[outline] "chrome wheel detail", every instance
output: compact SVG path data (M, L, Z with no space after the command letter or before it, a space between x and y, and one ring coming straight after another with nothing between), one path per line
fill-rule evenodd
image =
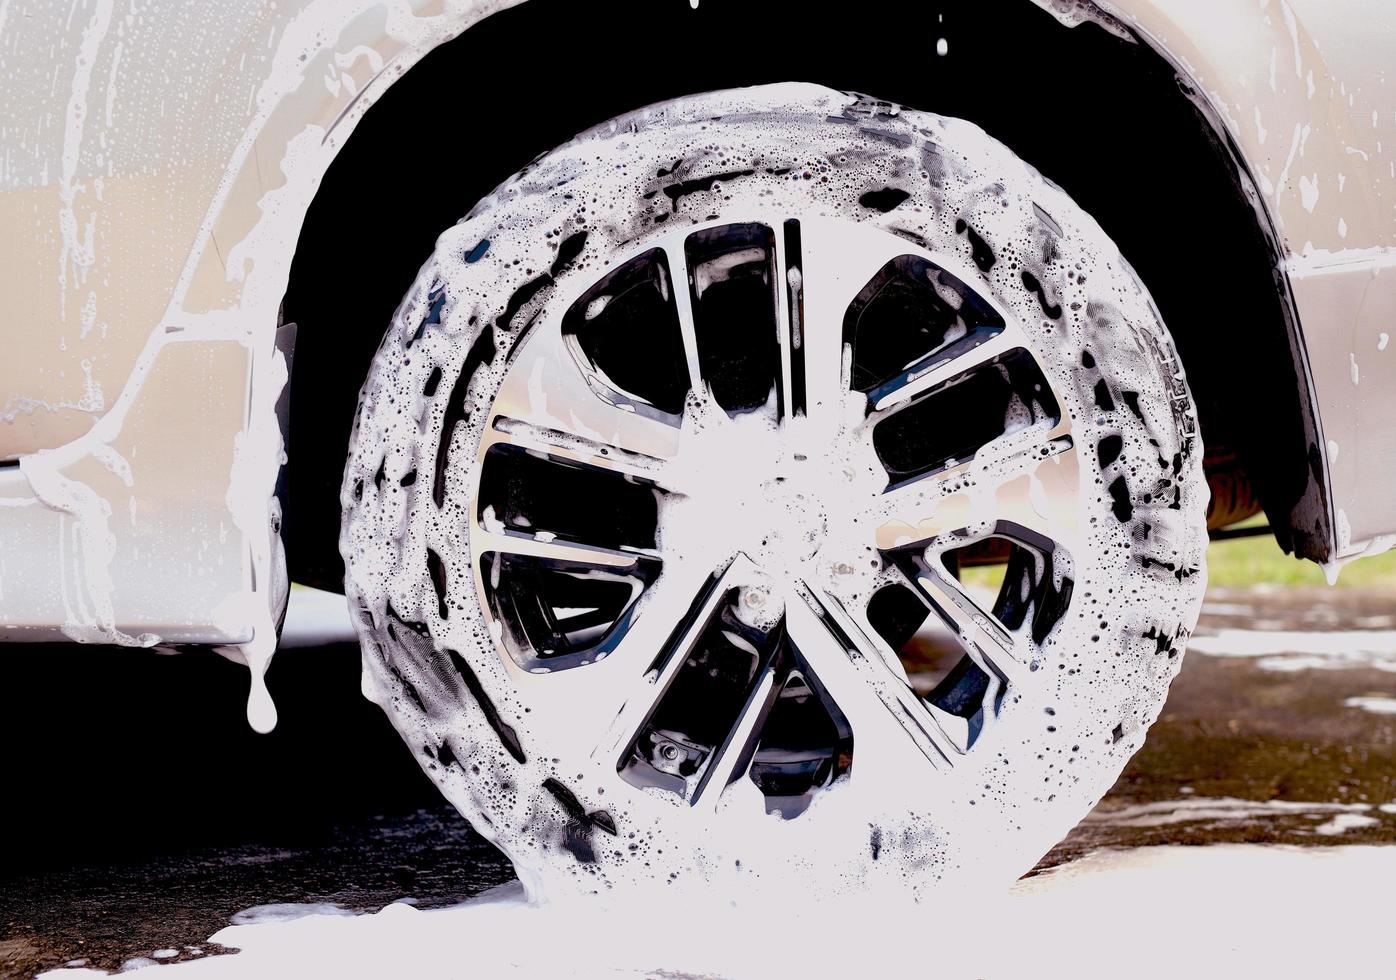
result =
M886 230L842 219L805 217L690 227L649 239L570 301L540 312L503 377L481 439L471 557L489 628L518 667L537 674L586 666L629 652L627 638L641 614L673 638L661 652L645 648L616 672L650 670L656 678L637 704L618 705L623 746L618 773L632 785L665 789L693 804L747 774L772 797L807 797L850 771L854 736L837 684L870 684L883 710L902 721L890 734L932 748L932 762L947 767L995 717L1010 686L1030 683L1038 645L1069 607L1080 483L1070 425L1015 319L941 263ZM929 698L913 695L899 653L931 616L950 627L960 654ZM992 537L1018 549L1010 587L983 599L964 589L944 557ZM830 657L859 664L865 676L831 668L827 684L813 660ZM886 724L869 722L859 752L891 752L869 742ZM693 594L658 587L669 578L700 583ZM871 600L893 589L906 596L893 608ZM815 615L791 619L796 604Z

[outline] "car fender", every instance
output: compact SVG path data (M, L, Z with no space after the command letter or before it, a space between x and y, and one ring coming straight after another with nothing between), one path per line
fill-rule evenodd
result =
M126 12L110 0L92 0L67 14L55 8L24 14L0 3L0 66L6 78L26 80L0 93L0 129L7 137L0 173L0 224L13 232L1 246L0 293L9 299L0 381L0 577L0 639L69 639L130 645L213 643L263 673L287 594L274 486L285 455L276 407L287 381L287 360L278 346L278 309L304 212L333 156L376 96L428 51L514 0L320 0L288 5L186 3L162 12Z

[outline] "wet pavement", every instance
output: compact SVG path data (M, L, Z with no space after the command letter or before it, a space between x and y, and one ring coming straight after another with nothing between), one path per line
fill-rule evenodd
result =
M1375 665L1396 658L1396 637L1381 637L1384 645L1361 658L1344 658L1346 651L1371 645L1372 634L1396 624L1396 597L1387 592L1287 589L1210 592L1194 641L1159 719L1142 748L1095 811L1041 862L1046 867L1097 847L1244 842L1299 844L1396 843L1396 808L1380 809L1396 800L1396 716L1346 704L1358 696L1396 700L1396 673ZM1247 655L1209 656L1212 640L1245 628L1254 641ZM1337 641L1326 656L1264 652L1325 634ZM1340 834L1327 825L1342 812ZM1282 633L1293 634L1271 646L1265 641Z
M512 867L494 848L475 835L455 811L445 806L335 827L323 839L291 846L256 844L192 850L138 862L82 866L1 881L4 937L0 942L0 976L23 976L67 963L116 970L132 958L164 953L159 959L175 962L225 951L206 939L227 924L254 920L259 913L275 914L280 904L309 904L353 911L375 911L392 902L406 900L422 908L447 906L514 879Z
M28 758L27 769L6 765L18 810L31 818L21 834L10 833L0 872L0 974L19 977L75 961L106 969L211 956L223 951L207 938L231 922L254 921L280 903L314 903L352 911L372 911L406 898L421 908L451 905L513 878L508 864L435 798L372 705L346 702L356 686L355 648L346 643L286 653L272 680L285 728L268 742L212 734L233 723L227 698L215 701L205 673L236 674L215 662L172 668L186 657L148 665L153 677L165 677L164 705L147 705L145 734L103 763L96 731L76 730L75 718L97 714L97 727L132 717L129 706L86 704L72 690L65 734L6 721L12 760ZM1149 740L1099 807L1040 863L1035 876L1104 849L1231 843L1340 846L1396 844L1396 594L1354 590L1254 589L1211 592L1192 648ZM26 676L31 691L59 678L47 665ZM254 765L237 763L248 753L262 753ZM66 805L45 812L57 792ZM25 776L48 781L36 790Z

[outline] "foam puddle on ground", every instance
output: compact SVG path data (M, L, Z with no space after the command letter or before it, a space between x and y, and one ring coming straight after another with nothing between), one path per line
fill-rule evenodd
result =
M1370 696L1357 696L1349 698L1344 701L1344 706L1363 710L1373 714L1384 715L1396 715L1396 699L1386 696L1372 695Z
M1255 658L1260 669L1285 672L1312 669L1337 669L1359 667L1396 672L1396 630L1372 630L1314 631L1222 629L1211 635L1194 635L1189 644L1189 652L1217 657L1238 657Z
M405 978L890 976L915 975L1010 977L1068 972L1075 976L1176 976L1185 971L1210 975L1330 975L1347 968L1369 972L1391 961L1388 896L1396 874L1394 846L1306 847L1219 844L1203 847L1156 847L1099 851L1020 882L1001 900L952 910L871 908L806 911L697 910L679 905L609 912L580 902L563 907L529 906L517 885L504 886L461 906L427 912L399 903L367 915L347 915L335 908L285 906L247 915L210 939L240 952L167 964L133 959L127 969L159 969L159 977L401 977ZM92 976L97 972L75 968L43 974L50 977Z
M1348 830L1377 825L1378 819L1367 814L1375 808L1367 803L1332 803L1274 800L1258 801L1227 797L1190 797L1183 799L1158 801L1112 809L1096 809L1085 819L1084 823L1123 828L1151 828L1189 823L1223 824L1234 823L1254 823L1261 820L1296 817L1316 821L1312 833L1324 836L1337 836Z

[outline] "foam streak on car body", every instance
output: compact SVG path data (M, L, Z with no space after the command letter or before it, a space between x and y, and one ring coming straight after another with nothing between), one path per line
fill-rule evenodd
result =
M450 0L436 13L419 15L411 0L356 0L351 11L340 0L317 0L271 34L272 68L253 94L253 112L207 210L163 315L153 323L117 398L108 405L89 372L81 402L28 399L10 392L4 407L7 414L24 405L103 412L87 433L63 446L21 457L20 468L36 501L62 514L72 556L61 562L65 636L84 641L149 646L166 640L156 632L127 633L117 627L136 612L111 572L118 542L110 522L114 502L71 470L82 460L111 461L131 410L140 403L162 353L174 345L231 341L247 348L252 392L246 421L228 452L227 513L246 544L243 585L202 614L209 622L199 639L224 641L219 652L250 667L249 721L260 732L273 727L276 714L262 679L276 644L276 625L286 598L285 566L279 532L279 502L271 495L285 454L274 406L288 378L285 358L275 345L277 315L301 221L325 168L371 101L359 98L386 66L383 53L325 28L327 24L352 24L380 12L392 65L400 74L427 51L514 0ZM92 230L101 223L102 176L86 179L85 123L90 119L93 69L113 30L113 0L98 0L84 29L75 61L62 143L58 225L61 244L60 311L66 316L68 295L85 281L101 254ZM347 104L329 124L313 124L287 132L285 118L290 94L325 83ZM226 225L238 199L255 217L232 238ZM284 141L278 174L265 165L278 134ZM216 299L225 286L209 278L210 271L237 286L227 306ZM91 328L100 285L85 303L83 337ZM110 111L118 65L114 59L104 95ZM133 511L143 487L127 482ZM362 86L353 76L358 64L371 70ZM109 128L102 137L120 144L126 134ZM18 57L0 47L0 63ZM247 174L255 175L257 190L248 188Z

